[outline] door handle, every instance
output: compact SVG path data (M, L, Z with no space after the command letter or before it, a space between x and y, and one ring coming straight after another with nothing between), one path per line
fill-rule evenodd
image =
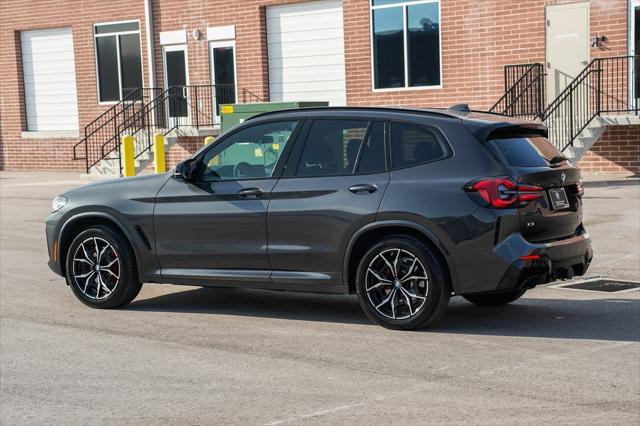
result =
M375 184L357 184L349 187L349 191L353 193L362 193L364 192L371 193L375 192L378 188Z
M259 188L248 188L240 190L240 191L236 194L242 197L259 197L263 195L263 191Z

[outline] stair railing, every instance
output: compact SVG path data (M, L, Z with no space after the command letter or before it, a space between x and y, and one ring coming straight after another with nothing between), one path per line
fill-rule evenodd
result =
M511 116L532 119L538 117L543 110L545 103L545 79L544 66L540 63L508 65L504 68L505 91L504 95L490 108L490 112L494 112Z
M161 89L151 88L136 88L127 90L128 94L115 104L101 114L94 120L85 126L83 138L73 146L73 160L85 160L85 166L88 174L91 167L116 150L119 154L120 145L119 141L124 129L123 125L134 112L161 91Z
M614 57L593 59L565 88L548 106L540 115L540 119L545 122L549 130L549 139L561 152L573 145L576 139L591 122L595 118L603 113L632 112L637 115L640 97L638 75L636 71L640 56L620 56Z

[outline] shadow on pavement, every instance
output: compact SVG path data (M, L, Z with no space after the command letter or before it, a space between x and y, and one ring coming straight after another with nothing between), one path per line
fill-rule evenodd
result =
M430 332L475 335L628 341L640 342L640 300L628 299L602 299L590 300L525 298L505 307L477 307L457 297L452 299L448 309L442 319L425 331ZM355 324L372 324L361 311L355 296L327 295L230 288L199 288L136 301L125 309L140 311L175 312L243 316Z

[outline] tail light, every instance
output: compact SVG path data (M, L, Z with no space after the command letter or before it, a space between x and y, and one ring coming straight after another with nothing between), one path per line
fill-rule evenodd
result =
M581 177L580 177L577 182L576 185L577 195L578 197L582 197L584 194L584 190L583 181Z
M476 180L468 184L463 188L470 193L477 193L488 206L495 208L507 208L520 207L543 196L543 188L537 186L517 183L510 178L502 177L498 178L488 178Z

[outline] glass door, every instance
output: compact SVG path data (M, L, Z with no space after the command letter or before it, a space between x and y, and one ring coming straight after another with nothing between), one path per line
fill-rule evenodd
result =
M211 73L211 80L214 87L212 93L213 101L213 108L215 116L215 121L219 124L220 110L220 105L225 104L237 103L236 73L235 54L235 41L223 41L221 42L210 42L210 49Z
M166 109L168 116L169 127L174 127L177 125L190 125L190 116L188 98L188 81L186 45L176 45L174 46L163 46L163 53L164 73L165 87L169 90L167 101Z

